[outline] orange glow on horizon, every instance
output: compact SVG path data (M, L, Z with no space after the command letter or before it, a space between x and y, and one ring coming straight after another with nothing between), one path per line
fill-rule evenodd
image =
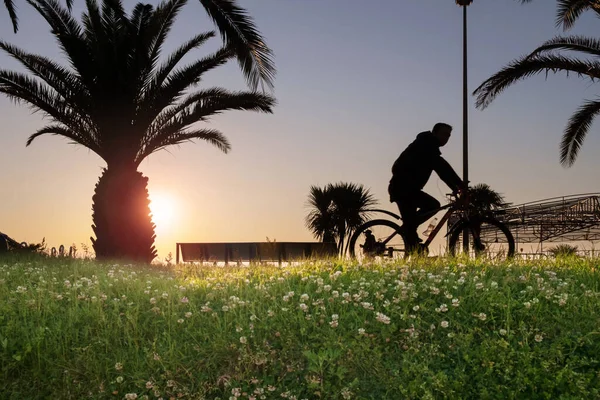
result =
M157 235L169 231L171 227L175 225L175 220L177 217L177 203L175 199L167 193L150 194L150 208L152 215L152 219L156 227Z

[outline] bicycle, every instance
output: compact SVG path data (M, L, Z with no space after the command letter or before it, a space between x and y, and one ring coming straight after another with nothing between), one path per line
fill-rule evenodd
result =
M360 261L377 257L393 259L406 259L412 255L429 255L429 246L435 238L442 227L455 214L456 220L445 235L448 239L448 255L453 256L459 256L463 250L463 232L467 229L469 233L468 257L474 257L488 256L495 259L509 258L515 255L515 242L512 234L506 225L494 218L491 213L473 209L468 202L468 190L460 198L456 193L446 194L450 202L426 214L428 220L442 210L448 210L440 220L430 231L424 243L419 243L416 248L406 250L402 226L388 219L376 219L368 221L358 227L352 236L349 244L350 256ZM374 209L368 211L384 213L401 221L401 216L386 210ZM358 241L363 234L367 237L363 244ZM491 257L496 249L496 255Z

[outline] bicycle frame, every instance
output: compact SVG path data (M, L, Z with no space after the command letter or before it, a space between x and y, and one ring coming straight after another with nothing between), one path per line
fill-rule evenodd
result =
M437 235L437 234L441 229L443 225L447 222L451 215L455 210L455 203L449 203L435 210L435 213L445 209L448 209L444 215L429 235L423 245L429 246L434 239ZM452 231L451 229L447 235ZM436 215L432 214L431 216Z
M451 202L437 208L426 213L427 219L432 217L439 212L443 210L447 210L444 215L429 235L426 240L423 244L425 246L429 246L437 235L443 226L449 219L452 213L458 209L456 201ZM392 212L386 210L380 209L372 209L366 211L373 212L380 212L388 215L393 217L398 220L402 220L400 216ZM395 232L387 238L381 243L385 245L398 233ZM451 228L446 235L447 236L454 230Z

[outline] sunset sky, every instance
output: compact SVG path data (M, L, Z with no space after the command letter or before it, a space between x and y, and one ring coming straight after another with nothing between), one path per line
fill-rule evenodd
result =
M369 188L384 208L397 212L396 206L388 201L387 188L393 161L418 132L430 129L438 120L452 124L456 130L442 153L462 176L462 11L453 0L243 0L243 5L250 11L275 54L278 73L274 86L278 104L273 115L241 112L227 112L213 119L210 125L223 131L232 144L229 155L204 142L190 143L150 156L139 168L149 179L149 192L170 214L157 221L157 247L161 259L175 250L175 242L262 241L314 241L304 222L309 186L342 181L362 184ZM559 164L559 145L563 129L573 111L586 99L596 98L595 84L573 76L543 74L515 84L484 111L474 109L474 97L470 96L470 182L485 182L515 204L570 194L598 192L600 123L594 125L574 166L567 169ZM45 237L49 246L90 245L92 193L105 162L95 154L55 136L41 137L25 148L26 138L43 124L42 117L0 95L0 230L19 241L39 242ZM562 32L555 25L556 1L542 0L524 6L513 0L476 0L469 8L469 92L508 62L531 51L542 42ZM0 8L0 38L28 50L64 62L45 22L25 3L19 7L21 30L14 35L5 10ZM164 54L197 33L214 29L198 1L192 0L176 22ZM246 89L244 79L235 61L207 74L204 86L221 86L231 89ZM600 20L586 14L569 34L597 35ZM435 173L425 189L441 201L449 190ZM220 46L217 38L193 55L198 58ZM16 62L0 54L2 68L19 69ZM76 0L76 14L80 15L84 1ZM125 0L125 6L130 11L136 2Z

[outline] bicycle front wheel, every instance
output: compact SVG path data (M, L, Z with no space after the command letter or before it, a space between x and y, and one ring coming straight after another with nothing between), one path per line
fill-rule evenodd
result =
M370 261L375 261L392 260L396 259L400 260L406 258L406 251L403 237L399 232L400 226L391 221L382 219L378 219L369 221L360 226L354 233L350 241L349 248L350 256L360 262Z
M464 220L459 223L452 233L449 240L449 255L456 256L466 255L471 258L483 258L497 261L501 261L514 256L515 252L515 243L513 235L507 227L502 223L492 218L483 218L481 219L468 221ZM469 231L468 250L465 254L463 243L464 232L465 228Z

